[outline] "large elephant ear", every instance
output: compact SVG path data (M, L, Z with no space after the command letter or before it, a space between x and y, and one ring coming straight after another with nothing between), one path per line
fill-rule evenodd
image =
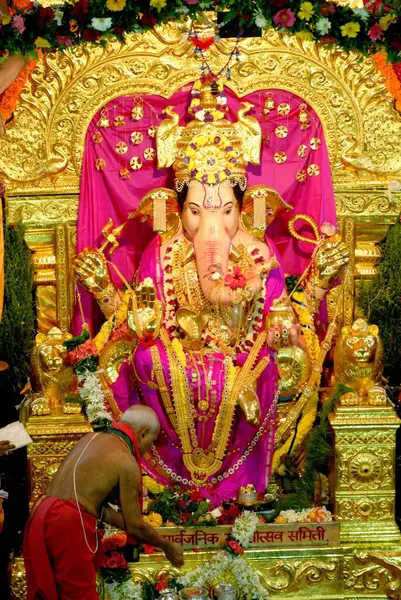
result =
M129 219L134 219L142 223L147 224L160 234L163 243L167 242L177 234L181 225L177 195L175 191L171 189L161 187L149 191L142 199L136 211L128 216Z
M244 195L243 204L241 214L241 224L246 231L258 239L263 240L266 228L279 216L285 212L294 208L283 200L276 190L264 185L255 185L247 189Z

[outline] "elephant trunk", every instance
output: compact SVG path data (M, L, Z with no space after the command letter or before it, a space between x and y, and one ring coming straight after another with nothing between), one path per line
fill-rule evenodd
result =
M193 241L198 273L201 287L205 298L212 304L220 303L226 305L231 304L230 288L221 284L228 271L229 259L231 243L230 237L225 230L223 226L218 223L216 219L209 218L200 228L195 236ZM221 273L221 278L213 277L213 273Z

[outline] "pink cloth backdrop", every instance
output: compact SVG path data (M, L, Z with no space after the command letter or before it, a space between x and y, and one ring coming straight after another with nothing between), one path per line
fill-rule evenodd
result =
M174 106L183 126L189 119L187 112L190 101L191 85L187 85L167 100L159 96L127 96L111 101L95 115L88 129L83 162L78 219L77 252L88 246L100 246L102 242L101 230L112 216L115 226L121 224L137 207L144 194L151 189L162 186L173 187L173 169L157 170L157 159L149 160L144 159L144 151L149 148L156 148L155 141L148 133L149 127L158 125L165 116L161 111L169 105ZM329 160L321 123L315 112L309 106L310 128L301 129L299 119L300 106L304 101L293 94L277 90L260 90L238 100L230 89L226 88L229 108L228 119L234 122L241 101L248 101L256 106L251 112L260 122L265 140L263 144L260 165L248 167L248 185L265 184L277 190L294 209L272 224L267 233L276 244L286 274L300 275L306 266L314 247L310 244L300 243L290 237L287 228L288 221L295 213L307 213L320 225L325 222L335 223L335 204ZM120 239L120 246L112 256L112 260L129 281L133 280L142 253L154 234L148 226L130 221ZM83 306L86 319L96 330L102 318L88 293L82 292ZM306 169L311 165L318 165L319 175L307 176L305 183L297 181L297 172ZM267 96L273 97L275 106L266 119L261 115ZM132 120L131 109L142 102L144 116L139 120ZM142 132L144 141L135 146L130 139L132 132ZM143 164L140 170L131 170L129 160L138 156ZM110 128L98 127L99 118L106 113L110 121ZM275 134L277 126L286 126L289 134L282 139ZM276 163L273 156L278 152L285 153L287 160L281 164ZM116 153L116 145L123 141L128 148L125 154ZM80 319L77 310L73 321L74 332L80 331ZM288 114L279 114L277 107L284 103L290 106ZM100 158L106 162L103 170L96 170L95 161ZM129 169L130 179L123 179L119 173L124 168ZM317 150L311 147L312 137L320 140ZM115 117L123 117L124 125L115 125ZM113 271L112 276L116 284L121 287L122 283ZM306 146L303 157L298 155L300 145Z

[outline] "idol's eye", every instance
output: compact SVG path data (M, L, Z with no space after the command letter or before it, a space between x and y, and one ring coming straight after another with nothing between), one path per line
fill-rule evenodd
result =
M191 213L194 215L198 215L199 213L199 211L195 209L192 209L191 207Z
M226 215L229 215L232 211L232 207L229 208L224 211L225 216Z

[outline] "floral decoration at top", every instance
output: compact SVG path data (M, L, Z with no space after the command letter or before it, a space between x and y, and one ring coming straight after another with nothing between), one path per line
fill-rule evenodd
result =
M26 0L11 0L6 12L0 13L0 51L7 51L13 54L28 54L39 48L48 51L88 42L101 42L110 37L116 37L123 41L126 33L140 32L171 21L181 21L189 16L193 21L205 11L221 11L223 25L238 18L240 28L252 30L255 26L265 30L273 28L307 41L318 41L324 44L336 44L347 51L356 49L365 55L386 51L392 63L401 62L401 7L393 0L392 7L386 6L383 0L364 0L365 7L352 8L323 0L272 0L268 3L264 0L246 1L237 6L230 0L219 0L218 6L214 0L142 0L130 3L125 0L110 0L100 3L95 0L81 0L44 7L36 1Z

